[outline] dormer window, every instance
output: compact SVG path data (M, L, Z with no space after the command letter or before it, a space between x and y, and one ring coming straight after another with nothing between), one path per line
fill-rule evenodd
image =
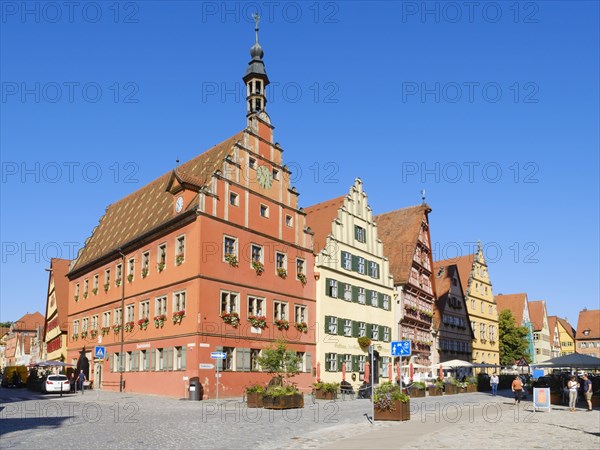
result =
M591 330L587 329L583 331L584 336L588 336L590 332L590 331Z

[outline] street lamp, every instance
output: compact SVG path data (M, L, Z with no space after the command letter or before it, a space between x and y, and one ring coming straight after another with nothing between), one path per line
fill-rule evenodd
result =
M119 254L121 255L122 261L121 278L122 276L121 288L121 307L120 330L121 335L120 340L119 369L120 375L120 382L119 384L120 392L123 392L123 373L124 369L123 365L124 359L124 312L125 290L124 274L125 272L125 254L119 248Z

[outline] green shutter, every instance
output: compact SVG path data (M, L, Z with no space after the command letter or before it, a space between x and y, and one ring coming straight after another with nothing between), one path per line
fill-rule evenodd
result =
M359 323L355 321L352 321L352 337L358 337L359 335Z
M376 305L380 308L383 308L383 295L382 293L378 293L378 305Z
M367 259L365 259L366 271L365 271L368 276L372 276L371 267L370 261Z
M344 268L345 255L349 254L348 253L344 251L341 251L341 267Z
M331 322L331 316L325 316L324 325L324 332L327 334L329 331L329 326Z
M338 282L338 293L337 298L342 299L344 298L344 294L345 284L341 282Z
M354 372L358 372L359 370L359 364L358 355L352 355L352 366L351 371Z
M332 354L330 353L326 353L325 356L325 371L329 372L330 370L329 360L331 359Z
M366 325L366 336L370 338L372 337L372 324L368 323Z
M354 237L357 241L358 239L358 228L355 224L354 229Z
M384 341L384 331L386 327L381 325L379 325L379 341Z
M384 327L387 329L388 333L388 338L384 341L388 342L391 342L391 328L389 327Z
M352 302L357 303L358 303L358 298L359 288L356 286L352 286Z
M330 296L331 298L331 281L333 281L329 278L326 278L326 296Z
M344 321L346 320L338 317L337 322L337 334L343 336L344 334Z
M337 354L337 371L341 372L342 370L342 365L345 359L345 358L344 354Z
M352 263L351 265L352 271L358 271L358 256L354 255L352 255Z

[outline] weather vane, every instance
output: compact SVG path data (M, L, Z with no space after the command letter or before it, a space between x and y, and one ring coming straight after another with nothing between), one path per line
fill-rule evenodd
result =
M422 201L424 205L426 202L426 193L425 189L422 189L420 192L422 196Z
M260 16L257 11L252 16L255 22L256 41L257 44L258 42L258 36L259 26Z

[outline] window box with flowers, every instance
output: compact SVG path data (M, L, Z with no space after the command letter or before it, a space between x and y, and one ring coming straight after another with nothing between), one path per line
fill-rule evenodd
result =
M181 265L184 261L184 255L181 253L176 256L176 265Z
M98 330L96 329L94 329L90 331L90 335L92 339L95 339L98 335Z
M278 268L277 271L277 275L280 277L285 279L287 276L287 270L283 268Z
M274 321L274 325L280 330L288 330L289 328L289 323L287 320L283 319L278 319Z
M307 281L306 275L302 273L297 273L297 279L300 281L302 285L306 285Z
M164 262L160 262L157 264L157 268L158 272L162 272L165 268L165 264Z
M80 295L75 295L74 298L75 302L78 302L79 296Z
M109 283L105 283L104 285L104 289L105 293L108 292L110 286Z
M119 287L121 284L121 280L122 282L121 278L117 278L115 281L116 286Z
M264 329L267 325L267 321L265 316L261 316L251 315L248 318L248 320L251 324L253 327L258 328Z
M103 336L107 335L110 331L110 327L102 327L101 330L102 336Z
M113 327L112 327L115 334L119 333L121 330L122 326L120 325L113 325Z
M131 283L133 280L134 276L133 274L129 274L127 277L129 283Z
M225 257L225 261L231 266L234 267L238 267L238 261L237 256L231 253L226 253L224 259Z
M308 326L306 322L296 322L295 324L295 328L299 331L303 333L307 333L308 331Z
M98 291L98 288L93 288L92 291L93 295L97 295Z
M252 268L256 271L257 275L261 275L264 271L264 265L259 261L252 261Z
M154 324L156 328L162 328L167 318L166 315L162 314L154 317Z
M88 335L88 331L86 330L81 332L81 337L82 339L86 339Z
M179 324L181 323L183 318L185 315L185 310L181 310L174 313L173 312L172 320L174 324Z
M71 337L73 341L74 341L78 340L79 336L79 334L77 333L73 333Z
M221 316L224 322L234 327L235 328L238 326L240 321L238 313L234 312L233 313L229 313L223 312Z
M410 420L410 397L402 393L399 385L389 382L383 382L374 391L374 420L382 420L405 421Z
M148 326L149 322L149 318L143 318L137 321L140 330L146 330Z
M130 332L132 332L134 330L135 326L135 322L131 321L130 322L126 322L125 327L125 331Z
M87 290L85 293L84 291L83 298L86 299L87 299L88 295L88 294Z
M147 277L149 272L148 268L144 268L141 273L142 277L142 278L146 278Z

